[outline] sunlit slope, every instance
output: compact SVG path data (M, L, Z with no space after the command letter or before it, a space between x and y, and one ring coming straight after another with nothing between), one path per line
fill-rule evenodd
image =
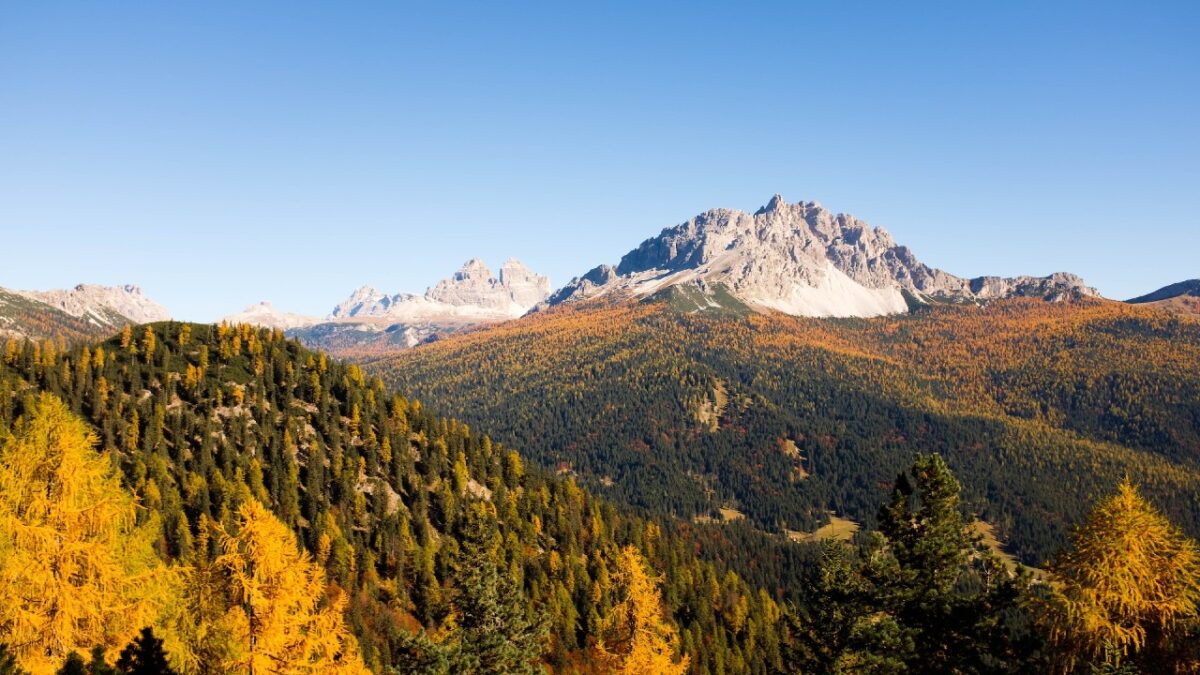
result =
M1200 322L1150 309L1099 300L1064 303L1014 299L982 306L938 306L911 315L852 320L681 312L666 303L589 305L540 313L516 322L427 345L372 364L368 368L441 409L488 428L547 466L577 473L607 495L684 518L734 506L765 530L811 530L832 511L869 524L886 487L917 451L942 451L962 481L973 504L1026 561L1038 562L1061 544L1065 527L1096 497L1126 474L1145 485L1146 492L1193 535L1200 528Z

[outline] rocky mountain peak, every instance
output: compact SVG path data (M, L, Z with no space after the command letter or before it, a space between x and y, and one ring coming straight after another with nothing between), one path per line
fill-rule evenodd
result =
M249 324L271 328L289 329L309 326L319 322L319 318L276 310L270 301L263 300L250 306L241 312L224 317L222 321L231 324Z
M397 323L408 321L493 321L520 316L547 297L550 291L548 278L534 273L516 259L507 260L496 277L480 258L471 258L448 278L441 280L422 295L404 294L387 295L368 287L361 288L332 310L330 320L367 319Z
M599 267L570 283L553 296L551 303L593 296L619 290L642 296L676 284L724 285L738 299L753 307L810 316L869 316L907 311L906 293L916 297L980 300L1019 295L1036 295L1052 300L1096 293L1075 276L1063 274L1040 277L962 279L922 264L908 248L897 245L889 233L847 214L834 214L816 202L787 203L778 193L754 214L728 209L713 209L661 232L625 255L615 268Z
M145 296L141 288L135 285L107 286L88 284L78 284L72 288L44 291L18 291L21 295L47 304L73 316L86 317L101 325L117 325L113 315L135 323L146 323L170 319L170 313L161 305Z

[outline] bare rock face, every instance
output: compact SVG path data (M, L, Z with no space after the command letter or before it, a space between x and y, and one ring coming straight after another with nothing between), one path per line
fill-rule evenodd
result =
M163 306L145 296L137 285L111 286L80 284L69 290L29 291L17 291L22 295L54 307L72 316L87 318L99 325L117 326L124 322L114 320L112 313L133 323L145 323L169 320L171 315Z
M331 321L418 322L487 322L519 317L535 305L545 300L550 292L549 279L534 273L517 260L511 259L503 265L497 279L480 259L471 259L450 277L441 281L421 295L402 293L389 296L369 287L360 288L345 301L336 306L327 319Z
M275 309L269 301L263 301L246 308L241 312L224 317L222 321L232 324L249 324L269 328L276 328L285 330L310 326L319 323L321 319L289 312L283 312Z
M1097 294L1076 276L1062 273L1044 277L963 279L921 263L907 247L898 245L886 231L845 214L834 214L815 202L787 203L778 194L754 214L728 209L713 209L660 233L624 256L616 267L601 266L572 281L548 301L552 304L618 292L644 296L675 285L690 284L704 289L723 284L734 297L752 307L806 316L872 316L904 312L908 309L906 294L916 299L984 300L1016 296L1034 296L1054 300Z

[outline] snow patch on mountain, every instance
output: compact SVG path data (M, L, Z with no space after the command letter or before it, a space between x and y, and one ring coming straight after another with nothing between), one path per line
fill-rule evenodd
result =
M548 297L550 291L549 278L534 273L517 260L511 259L502 266L498 276L494 276L484 263L476 258L469 261L450 277L441 281L421 295L408 293L386 294L368 286L361 287L331 311L327 321L373 322L377 323L488 322L517 318Z
M248 324L270 328L288 329L305 327L313 325L321 321L320 317L313 317L289 312L285 312L275 309L269 301L263 301L248 307L241 312L224 317L222 321L232 324Z
M754 307L805 316L862 317L906 312L909 305L905 298L977 301L1016 296L1032 296L1054 301L1097 294L1074 275L1060 273L1044 277L982 277L967 280L922 264L908 248L897 244L888 232L845 214L834 214L815 202L788 203L776 194L768 204L753 214L731 209L713 209L658 234L625 255L617 266L602 265L577 278L549 297L549 305L623 292L639 297L679 284L694 284L705 289L723 285L734 297Z
M43 291L14 291L23 296L47 304L73 316L85 318L97 326L114 327L124 323L123 319L136 323L146 323L168 320L172 317L167 309L144 295L141 288L135 285L107 286L80 284L71 289L63 289Z

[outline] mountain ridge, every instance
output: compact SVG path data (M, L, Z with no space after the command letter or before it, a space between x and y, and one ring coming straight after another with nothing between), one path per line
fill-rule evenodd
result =
M1024 276L1012 277L984 276L966 279L923 264L908 247L897 244L888 232L847 214L835 214L816 202L788 203L778 194L752 214L735 209L713 208L678 225L668 227L630 251L615 265L599 265L553 293L543 307L616 293L642 297L674 285L693 284L703 292L715 284L724 284L734 296L752 307L800 316L874 316L908 312L907 292L923 302L938 300L977 302L1010 297L1039 297L1052 301L1100 295L1075 275L1061 272L1042 277Z
M72 339L101 337L131 323L144 323L169 319L170 315L166 308L144 295L141 288L135 285L109 286L79 284L70 289L34 290L19 290L0 288L0 334L16 337L40 338L57 337Z

